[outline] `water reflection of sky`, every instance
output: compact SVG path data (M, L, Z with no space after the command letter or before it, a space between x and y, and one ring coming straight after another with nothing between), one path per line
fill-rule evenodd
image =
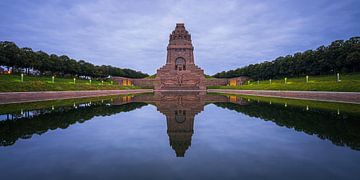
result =
M280 126L271 121L266 121L231 110L220 108L212 103L205 106L203 111L195 116L194 125L190 148L186 152L185 157L179 158L169 144L169 137L167 133L167 119L154 105L147 105L129 112L122 112L107 116L97 116L82 123L76 123L63 129L50 130L41 135L34 135L28 139L20 139L13 145L0 147L0 159L1 179L108 179L112 178L131 179L190 179L194 178L201 179L340 179L357 179L360 174L358 170L360 166L360 152L347 147L337 146L328 140L323 140L314 135L309 134L289 128Z

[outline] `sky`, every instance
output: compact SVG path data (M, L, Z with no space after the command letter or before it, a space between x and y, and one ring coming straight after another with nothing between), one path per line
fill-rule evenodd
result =
M177 23L185 23L185 27L191 34L194 47L195 63L210 75L226 70L234 69L251 64L272 60L277 57L316 48L322 45L327 45L335 40L342 39L346 40L354 36L360 36L360 0L212 0L48 0L0 0L0 41L12 41L21 47L29 47L36 51L41 50L50 54L65 55L77 60L85 60L98 65L110 65L122 68L129 68L152 74L166 62L166 51L169 35Z

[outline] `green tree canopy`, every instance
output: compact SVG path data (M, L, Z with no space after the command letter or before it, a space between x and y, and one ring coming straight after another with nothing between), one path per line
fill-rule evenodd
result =
M356 72L360 72L360 37L353 37L346 41L337 40L326 46L321 46L315 50L308 50L304 52L299 52L292 55L288 55L284 57L279 57L274 60L256 64L252 64L238 69L220 72L213 75L213 77L220 78L228 78L242 76L248 76L256 80L261 80L273 78L290 77L295 77L307 75L315 75L330 74L338 72L343 72L347 73Z
M64 55L59 56L54 54L49 55L43 51L39 51L35 52L30 48L26 47L20 49L15 43L7 41L0 41L0 65L8 67L26 69L27 73L29 69L39 70L40 74L49 73L53 74L62 75L69 74L75 76L107 77L108 76L120 76L132 78L143 78L149 75L136 70L128 69L119 68L107 65L103 65L99 66L95 65L84 60L76 60Z

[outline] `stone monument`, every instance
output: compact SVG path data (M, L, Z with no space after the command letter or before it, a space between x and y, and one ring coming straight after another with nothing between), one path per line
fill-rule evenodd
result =
M169 39L169 43L167 47L167 57L166 64L162 67L157 70L156 79L155 90L206 90L205 81L204 71L194 64L194 56L193 52L194 48L191 40L191 36L185 28L184 23L177 23L174 31L170 35Z
M228 85L233 86L243 85L249 78L243 76L232 78L205 78L204 72L202 69L195 65L194 58L194 48L192 44L191 36L185 28L184 23L177 23L174 31L170 34L169 41L167 48L167 55L166 64L157 70L156 78L143 78L139 79L123 77L112 77L114 81L117 81L120 85L129 86L135 85L144 88L154 88L155 91L206 91L206 87L211 86L224 86Z

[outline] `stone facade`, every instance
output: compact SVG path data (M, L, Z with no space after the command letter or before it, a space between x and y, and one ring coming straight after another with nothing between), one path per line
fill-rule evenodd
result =
M156 79L154 78L145 78L137 79L133 78L119 77L112 77L113 80L117 82L121 85L128 86L133 86L131 85L138 86L144 88L154 88L154 84L156 84Z
M167 47L167 55L166 64L157 70L156 78L151 78L137 79L118 77L113 77L113 79L122 85L132 85L149 88L153 88L157 91L168 90L190 90L201 91L206 90L206 86L215 86L236 85L240 85L244 83L248 78L244 77L240 77L228 79L220 79L214 78L206 79L204 73L202 69L195 65L194 56L194 48L192 44L191 36L185 28L184 23L177 23L174 31L170 34L169 39L169 43Z
M206 90L205 82L205 78L203 70L196 66L194 62L194 56L193 52L194 48L191 40L191 36L185 28L184 24L178 22L174 31L170 34L169 43L167 47L167 58L166 63L164 66L157 70L156 81L157 79L157 84L155 84L155 90Z

